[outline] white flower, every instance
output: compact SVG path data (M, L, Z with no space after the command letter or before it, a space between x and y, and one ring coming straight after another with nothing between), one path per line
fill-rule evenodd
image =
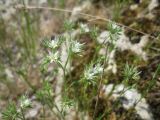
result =
M112 22L113 23L109 23L109 27L108 27L110 35L109 36L110 42L111 40L114 45L115 43L118 39L119 39L121 34L122 34L122 28L118 25L117 24Z
M47 56L50 62L50 63L55 62L57 62L59 59L59 52L58 51L53 54L53 52L52 54L51 52L49 56Z
M20 106L23 110L24 109L31 106L31 102L26 96L22 96L20 100Z
M89 80L96 78L95 77L92 69L89 69L85 71L84 77Z
M82 44L76 41L72 41L71 44L71 51L74 53L78 53L82 52L82 48L84 44Z
M115 23L112 23L112 28L115 29L120 29L122 28Z
M51 40L51 42L49 42L49 47L53 49L57 48L58 46L58 40Z
M89 29L87 25L86 24L82 24L81 22L80 27L83 33L84 32L89 32Z
M96 79L94 78L98 77L98 75L103 73L103 69L101 65L99 64L98 64L94 67L90 67L89 69L85 70L85 71L84 75L85 79L89 80Z
M101 74L103 71L103 69L101 65L99 64L97 64L94 68L94 73L97 74Z
M64 41L63 36L54 36L56 37L49 42L48 43L48 47L52 49L54 49L60 46L63 41Z

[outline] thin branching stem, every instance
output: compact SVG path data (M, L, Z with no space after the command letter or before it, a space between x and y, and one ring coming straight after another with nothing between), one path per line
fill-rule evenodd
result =
M52 106L48 104L47 104L52 113L55 115L61 120L61 116L54 111ZM58 109L56 108L55 106L56 110Z
M22 119L25 120L27 120L25 118L24 111L21 107L21 109Z
M45 106L43 104L43 120L45 120Z
M108 49L108 45L106 45L107 50L105 56L103 66L103 71L101 75L99 84L98 89L97 101L96 102L93 116L93 120L97 119L96 118L96 114L99 101L100 96L100 92L102 85L103 81L103 77L106 64L108 60L108 56L107 53Z

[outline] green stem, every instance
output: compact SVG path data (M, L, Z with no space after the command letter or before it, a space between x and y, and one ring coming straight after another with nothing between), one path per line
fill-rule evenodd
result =
M97 100L95 106L93 117L93 120L97 119L96 118L96 113L99 101L100 96L100 92L103 81L103 76L106 63L108 60L107 53L106 51L105 57L104 61L105 59L103 66L103 71L101 75L100 82L98 88L98 93ZM108 45L106 48L108 49ZM107 49L107 51L108 51L108 50Z
M43 120L45 120L45 109L43 104Z
M25 120L26 120L25 117L23 109L21 108L22 119Z
M52 113L55 115L61 120L61 116L57 115L58 114L54 111L52 106L48 104L47 104Z
M54 105L57 110L58 111L60 115L62 120L65 120L63 113L60 111L57 105Z

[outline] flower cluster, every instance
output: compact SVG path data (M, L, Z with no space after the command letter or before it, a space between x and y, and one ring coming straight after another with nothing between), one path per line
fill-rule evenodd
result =
M84 75L84 79L90 82L88 83L90 84L95 84L95 81L94 81L99 75L103 73L103 68L99 63L93 67L93 65L90 66L90 67L85 70Z
M111 22L108 24L109 35L109 39L114 45L115 43L115 41L117 41L122 33L122 28L115 23Z
M56 38L55 40L51 40L48 45L50 48L54 49L58 47L59 42Z
M54 62L59 65L61 66L60 54L59 53L58 48L61 47L62 44L65 40L64 36L58 35L59 36L55 36L54 39L50 40L46 40L44 41L44 45L48 48L50 48L49 55L46 56L43 60L41 66L41 70L44 71L45 71L47 67L50 63Z
M55 36L54 39L49 40L51 41L47 41L46 46L52 49L53 50L54 50L59 47L60 47L60 46L64 41L65 40L63 36Z
M47 57L47 58L51 64L53 62L58 62L60 57L59 56L59 52L57 50L55 53L50 53Z
M82 24L81 22L80 27L82 33L86 33L90 31L87 25L86 24Z
M31 101L26 97L28 96L23 95L22 97L21 95L20 102L20 108L16 107L16 104L12 102L11 101L4 112L2 112L2 119L5 120L25 120L24 112L26 109L31 107Z
M74 53L78 53L82 52L82 50L84 43L82 43L82 44L76 41L71 41L71 51Z
M31 106L31 101L24 95L23 95L20 100L20 107L23 109L25 109Z

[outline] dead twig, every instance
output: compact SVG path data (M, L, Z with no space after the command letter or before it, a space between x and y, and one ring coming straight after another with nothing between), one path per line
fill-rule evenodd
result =
M90 14L82 13L80 11L79 15L90 17L93 19L98 20L98 19L101 20L108 22L111 22L117 24L117 25L125 28L132 31L139 33L143 35L148 35L150 38L155 39L159 39L146 33L130 27L120 23L118 23L109 19L98 16L95 16ZM52 10L62 12L72 13L74 11L70 10L64 9L52 7L44 7L30 6L25 5L25 6L21 4L18 5L14 7L17 9L31 9L29 10L34 9L39 9L48 10Z

